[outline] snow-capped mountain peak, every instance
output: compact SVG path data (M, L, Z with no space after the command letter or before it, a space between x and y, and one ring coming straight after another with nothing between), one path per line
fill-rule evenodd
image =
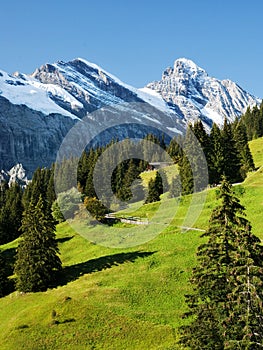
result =
M160 81L155 81L147 85L147 88L151 89L160 94L164 101L169 105L170 109L176 112L180 117L188 122L192 122L197 119L201 119L209 128L215 122L222 126L225 117L232 121L237 117L244 113L247 107L260 103L260 100L245 91L232 81L227 79L221 81L215 78L209 76L205 70L201 68L192 61L185 58L175 60L173 68L169 67L163 72L162 77Z
M214 122L221 125L225 118L232 120L244 113L247 107L262 102L250 94L233 82L227 79L221 81L208 75L205 70L201 68L189 59L181 58L175 61L173 67L169 67L164 71L160 80L152 82L142 89L131 87L99 66L84 59L78 58L68 62L61 61L51 64L46 64L35 70L33 74L27 75L17 72L11 75L0 70L0 169L10 169L14 164L21 163L32 173L37 166L48 166L55 161L55 156L64 137L77 121L85 118L93 133L102 127L109 128L113 125L128 125L130 131L122 131L118 128L118 135L107 134L101 142L108 142L114 137L120 138L135 134L140 129L140 137L150 132L157 132L178 134L183 133L189 122L201 119L208 130ZM138 123L145 129L138 128Z
M185 76L186 75L190 78L194 78L202 76L208 76L208 75L205 70L201 68L192 61L192 60L184 58L179 58L181 59L177 59L174 63L174 69L173 71L174 75L180 77L181 75Z
M183 126L199 118L206 124L208 129L214 123L222 124L225 117L232 120L243 113L249 105L254 105L261 102L228 79L221 81L209 76L206 71L191 60L186 58L180 58L175 61L173 67L169 67L163 72L161 80L148 84L144 89L136 89L126 84L116 77L99 66L82 58L77 58L68 62L59 61L53 64L46 64L37 69L29 76L17 72L11 76L4 72L0 73L0 94L14 104L24 104L47 115L53 113L61 114L76 119L81 119L90 113L102 107L134 102L141 102L149 104L181 122Z

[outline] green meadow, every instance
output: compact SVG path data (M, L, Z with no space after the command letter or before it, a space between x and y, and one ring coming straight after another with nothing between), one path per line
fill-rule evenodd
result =
M191 290L187 280L196 261L195 252L202 241L200 231L182 227L191 227L202 230L207 228L211 211L217 204L216 199L217 187L192 196L186 196L180 200L170 199L164 194L161 202L140 206L136 204L127 211L131 215L147 218L150 223L149 227L120 224L113 226L98 225L88 226L85 220L59 224L56 229L63 266L63 271L55 287L44 292L23 294L14 292L0 300L0 350L84 349L123 350L140 350L154 349L164 350L181 349L176 343L178 338L178 327L185 322L181 317L185 310L184 295ZM263 137L249 143L258 170L250 174L243 183L233 186L246 210L247 216L253 226L253 233L263 239L262 218L263 204ZM1 246L11 266L12 265L18 241ZM166 170L169 182L175 168ZM142 177L145 182L149 181L150 172Z

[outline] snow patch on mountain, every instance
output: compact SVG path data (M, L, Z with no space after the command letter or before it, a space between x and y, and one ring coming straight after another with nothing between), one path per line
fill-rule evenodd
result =
M170 109L176 111L179 116L187 122L192 122L200 118L210 128L213 122L222 125L225 117L231 121L245 112L248 106L252 106L260 104L261 100L253 96L245 91L235 83L229 80L219 80L209 76L205 70L199 67L192 61L182 57L174 62L174 67L169 67L163 72L161 80L153 82L147 85L147 89L151 89L159 94L168 105Z
M140 98L154 107L162 111L162 112L170 114L171 112L166 102L165 101L158 92L146 87L142 88L141 88L136 91L137 94Z
M14 166L8 171L3 171L5 170L0 171L0 184L4 181L8 183L9 187L10 186L14 183L18 183L22 188L26 187L29 182L28 178L27 177L26 172L21 163L19 163Z
M40 111L44 114L48 115L54 113L56 113L76 119L77 117L73 115L64 109L58 106L50 97L50 95L55 95L62 99L70 102L71 103L75 103L77 102L72 100L68 94L60 88L55 86L47 86L27 77L28 76L16 74L15 76L10 75L1 70L0 73L0 95L4 97L14 104L19 105L25 105L34 110Z
M206 71L189 59L183 58L176 60L173 67L168 67L163 73L160 81L155 81L140 89L130 86L97 65L81 58L77 58L72 61L66 62L60 61L53 64L46 64L37 69L32 75L28 76L24 74L16 73L12 76L0 70L0 95L17 105L25 105L34 110L40 111L46 115L54 113L59 114L75 119L82 119L88 115L93 120L91 113L107 106L114 106L120 112L123 104L143 103L155 108L154 116L149 113L135 113L133 119L140 121L144 118L156 124L160 124L169 130L185 129L188 123L201 119L208 130L214 122L222 126L225 117L231 121L245 112L246 108L262 102L248 93L232 81L228 80L219 80L209 76ZM165 122L161 119L165 118Z

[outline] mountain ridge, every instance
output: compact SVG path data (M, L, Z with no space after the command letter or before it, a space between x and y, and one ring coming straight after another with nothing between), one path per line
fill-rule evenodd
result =
M191 122L197 119L200 119L211 128L213 122L222 125L225 118L232 121L246 111L246 107L261 103L259 99L248 93L235 83L228 79L220 80L209 76L206 71L198 66L192 61L185 58L175 60L173 68L169 67L163 72L161 80L148 83L147 87L159 93L162 97L171 107L176 109L184 117Z
M62 141L73 126L80 121L86 120L95 136L100 127L108 128L124 123L129 130L117 129L118 135L112 135L108 132L107 141L111 137L125 138L135 135L142 137L146 131L152 128L160 132L167 133L171 136L184 132L189 122L201 119L208 130L214 121L221 126L224 119L233 120L244 112L248 106L252 106L260 103L259 99L248 93L230 80L220 80L210 77L203 68L198 67L193 61L184 58L175 60L173 67L169 67L163 72L161 80L150 83L144 88L138 89L124 83L119 79L102 68L81 58L67 62L59 61L53 64L48 63L38 68L30 75L16 72L12 75L0 70L0 169L8 170L17 163L22 163L25 168L32 171L39 166L48 166L56 159L56 155ZM138 122L144 131L138 133L138 127L134 126Z

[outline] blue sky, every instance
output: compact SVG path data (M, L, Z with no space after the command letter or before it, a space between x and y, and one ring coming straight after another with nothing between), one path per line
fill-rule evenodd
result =
M11 73L17 70L28 74L44 63L62 60L67 61L77 57L82 57L101 66L127 83L137 87L141 87L154 80L160 79L163 70L168 66L173 65L174 60L180 57L190 58L203 68L211 75L220 79L228 78L235 81L246 90L259 97L263 97L262 83L263 79L263 28L262 24L263 8L263 0L222 0L218 1L208 0L127 0L123 1L117 0L55 0L37 1L5 0L1 3L0 30L0 69Z

